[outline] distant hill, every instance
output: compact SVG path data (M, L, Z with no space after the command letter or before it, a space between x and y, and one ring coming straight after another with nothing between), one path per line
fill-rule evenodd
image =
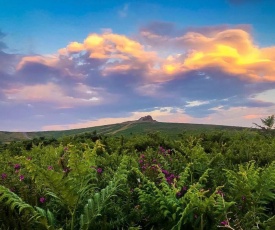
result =
M212 125L199 124L179 123L158 122L149 115L139 119L135 121L128 121L126 122L108 125L92 127L77 129L57 131L26 132L10 132L0 131L0 142L5 142L25 140L42 137L48 137L59 138L63 136L80 134L82 133L95 131L99 134L108 135L124 135L126 136L131 135L151 132L155 131L159 131L164 133L172 137L184 132L184 131L193 132L204 132L214 130L241 130L246 128L232 126Z

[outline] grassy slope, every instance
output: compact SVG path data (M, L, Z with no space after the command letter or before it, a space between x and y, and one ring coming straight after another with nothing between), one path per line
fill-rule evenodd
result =
M243 128L230 126L210 125L195 124L177 123L151 122L126 122L124 123L114 124L88 128L59 131L30 132L25 133L15 132L0 132L0 142L9 142L15 140L26 140L28 136L28 138L46 137L51 137L58 138L63 136L72 135L88 132L92 132L96 130L97 134L112 135L127 135L144 133L154 131L159 131L167 134L172 137L185 131L192 132L204 132L212 130L235 130Z

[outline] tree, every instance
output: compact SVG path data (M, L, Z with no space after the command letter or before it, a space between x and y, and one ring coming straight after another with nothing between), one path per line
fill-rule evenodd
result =
M274 115L270 115L272 116L269 116L266 118L261 119L261 121L264 126L259 125L255 123L252 124L254 124L258 127L262 129L263 130L271 130L273 127L275 123L275 117Z

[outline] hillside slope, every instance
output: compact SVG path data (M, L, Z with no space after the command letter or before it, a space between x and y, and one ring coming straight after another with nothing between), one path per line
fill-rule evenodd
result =
M67 130L59 131L53 131L31 132L8 132L0 131L0 142L5 142L25 140L30 139L42 137L54 138L58 138L63 136L80 134L87 132L92 132L96 131L98 134L107 135L124 135L126 136L136 134L152 132L157 131L163 132L172 137L184 132L184 131L193 132L205 132L213 130L240 130L245 128L231 126L211 125L198 124L180 123L175 123L157 122L154 120L145 121L140 119L136 121L131 121L115 124L100 126L78 129Z

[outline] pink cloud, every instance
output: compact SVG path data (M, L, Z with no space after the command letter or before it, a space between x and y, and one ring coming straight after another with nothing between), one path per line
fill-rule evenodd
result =
M46 66L53 67L57 66L57 65L59 61L58 57L54 56L26 56L21 59L16 68L18 72L22 68L29 63L35 63L42 64Z
M46 84L42 84L27 86L20 86L16 88L7 89L3 91L6 97L9 101L18 102L43 103L51 103L54 107L61 108L69 108L81 106L91 106L106 103L102 95L99 94L100 90L86 86L83 84L77 84L74 90L79 94L74 96L67 94L65 90L61 87L53 83L48 83Z

